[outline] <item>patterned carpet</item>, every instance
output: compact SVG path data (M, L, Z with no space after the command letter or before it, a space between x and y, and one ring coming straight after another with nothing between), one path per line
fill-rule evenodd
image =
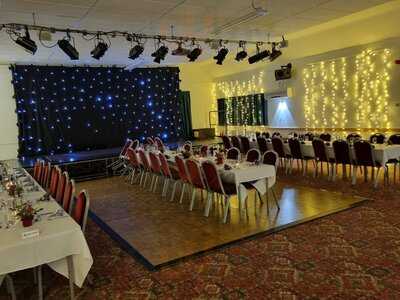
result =
M147 270L122 250L91 220L88 225L87 238L94 260L94 265L82 289L77 289L78 299L336 299L400 299L400 210L399 183L373 191L371 184L360 183L355 189L347 182L338 180L335 184L322 179L304 178L298 175L279 178L281 182L312 186L375 199L359 207L288 229L278 233L245 241L189 259L153 272ZM68 299L68 281L46 267L44 271L45 299ZM38 299L33 285L32 272L25 271L15 274L14 279L19 299ZM4 286L0 290L0 299L7 299Z

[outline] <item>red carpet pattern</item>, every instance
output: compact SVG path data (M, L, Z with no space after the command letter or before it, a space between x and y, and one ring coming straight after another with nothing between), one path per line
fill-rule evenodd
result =
M367 197L374 199L364 205L270 235L259 237L206 253L154 271L149 271L118 247L116 243L95 224L90 220L87 231L87 239L94 258L94 265L82 289L76 289L79 299L289 299L400 299L400 189L393 185L374 191L371 184L358 184L355 189L349 183L338 180L335 184L322 179L304 178L294 174L293 177L281 177L279 181L294 184L305 185ZM68 299L68 280L44 267L45 299ZM14 275L18 299L38 299L33 283L32 271L22 271ZM4 285L0 290L0 299L8 299Z

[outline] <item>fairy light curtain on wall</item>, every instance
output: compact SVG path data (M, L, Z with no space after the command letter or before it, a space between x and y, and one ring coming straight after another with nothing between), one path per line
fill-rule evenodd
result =
M16 102L19 132L19 156L29 156L51 154L116 147L122 145L127 137L143 140L148 136L158 136L165 140L174 140L180 135L181 127L181 118L178 107L179 75L179 68L153 68L126 70L114 67L67 67L45 66L28 66L19 65L11 67Z
M268 123L267 102L265 99L264 94L256 94L254 95L250 95L226 98L219 99L217 100L218 106L218 113L219 125L235 125L233 126L240 125L250 126L267 125Z
M365 128L390 128L388 106L388 101L390 96L388 91L390 60L391 53L389 49L381 50L366 50L352 58L345 57L335 60L308 65L303 71L303 81L305 90L304 107L306 125L307 129L320 128L335 128L344 130L350 126L354 126L358 129Z

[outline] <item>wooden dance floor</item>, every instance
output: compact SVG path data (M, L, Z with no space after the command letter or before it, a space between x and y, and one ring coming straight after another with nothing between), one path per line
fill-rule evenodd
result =
M194 211L189 212L189 195L180 205L177 199L173 202L160 197L160 193L153 193L143 190L139 186L126 183L121 176L79 183L79 188L86 188L90 191L91 203L91 216L111 237L118 241L124 249L141 260L149 267L158 267L188 256L225 245L258 234L267 234L330 214L353 207L362 203L365 199L347 196L313 188L294 186L283 186L278 183L275 188L281 208L278 212L271 196L269 202L270 212L268 216L266 202L254 201L254 194L249 194L248 213L239 213L237 199L232 200L231 216L226 225L221 222L222 208L220 204L214 205L208 218L203 216L203 204L199 196Z

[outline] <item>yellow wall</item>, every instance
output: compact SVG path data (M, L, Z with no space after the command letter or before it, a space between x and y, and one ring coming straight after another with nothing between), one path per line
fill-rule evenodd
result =
M186 91L190 91L191 97L192 125L194 129L205 128L209 128L209 112L212 108L213 101L212 92L212 77L201 67L202 63L195 64L183 64L179 66L180 70L180 77L181 81L180 86L181 90Z
M216 66L212 59L190 66L190 72L183 72L181 77L185 83L184 86L191 90L194 126L207 124L204 112L211 110L216 98L226 96L228 90L231 95L245 94L251 91L256 92L277 93L286 91L286 87L293 87L294 95L288 106L292 119L290 126L285 126L285 122L280 119L275 119L279 103L271 102L269 115L273 127L303 127L307 124L304 115L304 101L305 89L302 71L311 63L326 61L340 57L346 57L350 60L355 60L355 56L361 53L366 49L374 49L387 48L391 49L391 80L389 87L390 98L386 109L389 113L389 118L393 127L400 128L400 120L396 117L400 112L400 92L397 84L400 79L400 66L392 64L394 60L400 58L400 20L400 1L394 1L376 7L286 36L289 41L289 48L283 49L283 55L273 63L266 62L250 65L246 62L237 63L231 53L222 66ZM274 70L291 61L294 66L294 76L292 80L277 83L274 78ZM215 83L214 99L204 99L208 96L213 97L205 90L211 86L211 82ZM355 71L354 63L347 72L351 76ZM350 126L356 126L356 122L346 124ZM349 104L349 116L353 113ZM191 80L197 80L201 83L192 83ZM348 99L350 105L355 99Z

